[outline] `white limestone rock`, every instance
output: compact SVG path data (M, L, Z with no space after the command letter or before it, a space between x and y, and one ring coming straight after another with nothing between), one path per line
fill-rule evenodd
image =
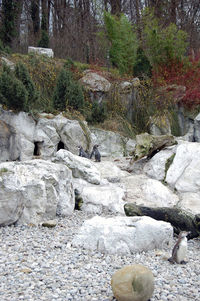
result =
M51 58L55 57L54 56L54 53L52 49L48 48L36 47L29 46L28 49L28 53L35 53L41 55L45 55Z
M102 185L96 186L84 186L82 189L81 196L83 200L83 204L82 205L81 210L84 211L97 214L101 214L104 208L111 212L116 213L118 213L124 215L125 194L125 190L117 186L113 185Z
M186 192L191 192L195 193L200 191L200 143L184 142L184 144L178 145L175 157L172 164L167 172L166 181L171 187L175 188L179 192L185 193Z
M9 125L5 122L1 120L0 121L0 162L3 162L12 160L16 160L20 158L20 151L21 147L19 139L19 135L18 135L13 127Z
M86 70L84 73L84 75L79 81L85 88L93 92L108 92L111 86L110 82L105 78L96 73L91 71L92 70Z
M150 179L146 176L141 174L142 175L132 175L128 177L122 178L121 181L122 182L124 187L127 191L127 196L126 198L127 202L133 202L137 204L137 205L141 205L149 207L172 207L177 204L179 200L178 196L174 193L167 187L160 182L154 179Z
M50 117L46 114L41 114L40 118L37 124L34 137L35 141L42 142L40 150L42 157L48 158L55 155L58 149L59 142L62 142L64 145L64 149L68 150L74 154L78 154L78 146L81 145L85 150L87 146L87 140L84 132L82 128L77 120L70 120L66 118L61 114L54 116L50 116ZM86 129L87 127L86 123L85 125Z
M145 165L143 169L144 173L148 176L155 179L160 181L164 180L166 171L166 163L169 158L173 156L176 150L176 146L171 146L173 147L170 147L160 151L151 158Z
M101 176L101 178L107 179L108 181L112 182L112 178L113 179L113 183L115 179L118 179L120 182L120 178L125 177L130 175L129 173L120 169L114 162L110 161L103 161L96 163L96 164Z
M72 214L75 205L74 194L72 183L72 175L70 170L65 166L41 160L31 160L33 161L17 162L8 162L0 164L0 181L1 185L0 206L4 207L5 213L6 200L9 199L7 211L11 213L4 216L3 223L0 219L0 224L9 224L17 220L20 223L30 223L37 224L42 221L55 218L56 214L59 214L64 216ZM16 212L18 212L18 216L16 218Z
M32 117L28 115L28 113L23 112L15 113L11 111L6 111L0 108L0 119L6 123L8 125L14 129L18 138L18 145L20 146L19 155L19 159L22 160L28 160L32 158L34 150L34 140L35 122ZM17 144L15 146L17 149Z
M146 251L157 248L161 249L167 245L165 244L171 244L173 237L173 229L170 224L162 221L157 221L147 216L141 217L122 217L120 216L108 218L96 216L88 220L86 220L80 229L79 233L74 238L72 243L75 247L88 249L98 251L104 253L123 255L129 255L132 253Z
M195 215L198 214L200 214L200 191L196 193L188 192L182 193L180 194L180 198L179 207L185 210L190 212Z
M71 169L73 177L78 178L84 179L85 180L89 183L96 184L100 184L100 174L97 168L94 163L90 160L86 158L75 155L70 152L66 150L60 149L56 154L55 158L53 158L53 161L56 162L64 163L69 169Z
M128 139L115 132L107 131L96 128L90 128L90 130L92 134L92 142L93 144L97 144L99 145L99 149L103 157L113 156L120 157L124 156L127 151L126 150L126 144L128 140Z

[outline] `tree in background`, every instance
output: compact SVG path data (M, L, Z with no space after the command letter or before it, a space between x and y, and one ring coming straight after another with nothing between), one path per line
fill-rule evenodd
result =
M110 42L111 46L109 51L110 53L110 59L113 65L119 68L119 70L122 74L127 73L132 73L133 67L135 61L137 45L137 41L131 25L126 16L122 15L118 18L114 16L107 12L105 12L104 17L106 29L107 37Z
M13 0L2 0L2 18L0 34L1 39L4 45L7 46L11 47L12 45L12 40L16 35L15 22L17 3L17 1Z
M181 60L186 54L187 42L187 35L185 31L179 30L177 26L172 23L166 27L163 28L159 23L157 18L155 18L152 11L146 10L143 19L144 26L143 31L143 45L145 45L145 49L147 56L150 61L151 65L156 68L160 65L170 64Z
M38 43L38 47L48 48L49 46L49 41L48 30L49 28L48 24L49 20L48 22L47 12L47 8L45 4L43 3L46 1L43 1L42 4L43 4L42 7L42 12L41 29L41 37Z

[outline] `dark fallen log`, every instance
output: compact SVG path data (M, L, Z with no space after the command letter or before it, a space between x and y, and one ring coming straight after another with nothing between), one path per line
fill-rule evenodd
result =
M173 226L174 230L174 232L178 234L182 231L190 231L189 239L200 236L200 215L194 215L186 211L179 208L172 208L162 207L154 208L142 206L137 205L133 203L129 203L125 204L124 209L126 216L148 216L153 218L157 220L160 220L168 222Z

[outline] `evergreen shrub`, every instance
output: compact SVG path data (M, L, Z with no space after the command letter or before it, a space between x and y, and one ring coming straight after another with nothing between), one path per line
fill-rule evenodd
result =
M84 101L84 97L82 89L78 83L73 79L72 73L70 70L66 70L62 68L58 76L57 83L54 92L53 98L54 108L58 110L65 110L67 106L72 108L76 110L81 110L83 106Z
M151 77L152 73L152 67L149 61L142 48L140 46L137 50L136 61L133 67L133 75L139 77L140 79L144 79L146 77Z
M8 71L8 67L3 70L3 71L0 76L0 103L4 105L9 109L13 109L19 111L21 111L25 109L27 103L28 97L28 93L25 87L21 81L17 79L11 71Z
M91 113L87 118L86 120L91 124L100 123L104 122L104 121L107 117L108 116L107 111L107 107L105 102L103 102L99 104L98 103L97 101L94 101L92 105Z
M38 99L39 95L38 91L37 91L33 82L31 78L27 68L23 63L20 62L16 65L15 70L15 75L17 78L17 79L21 80L21 81L25 87L28 93L28 95L27 110L31 109L32 105Z

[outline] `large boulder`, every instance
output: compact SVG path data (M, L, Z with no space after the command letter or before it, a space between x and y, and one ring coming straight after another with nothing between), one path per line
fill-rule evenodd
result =
M113 185L102 185L96 186L84 186L81 192L81 195L83 203L80 210L84 211L97 214L101 214L104 208L111 212L122 214L124 215L124 210L125 190L117 186Z
M148 176L157 180L162 181L165 179L166 173L169 167L172 162L175 155L176 147L177 146L172 146L160 151L151 158L145 165L143 169L144 173Z
M118 301L145 301L149 300L152 296L154 289L154 278L153 274L150 269L142 265L134 264L135 265L126 266L120 269L113 274L111 281L111 285L113 293L115 297Z
M0 134L4 140L4 145L0 145L0 151L4 152L4 156L0 157L2 162L7 160L7 158L4 160L5 152L5 144L8 145L8 138L15 141L14 146L9 149L7 156L13 160L17 157L22 161L31 159L35 156L45 159L48 159L55 155L58 150L62 148L70 151L75 154L78 154L78 146L81 145L84 149L92 147L90 146L91 139L91 133L85 122L79 122L76 120L70 120L66 118L61 114L55 116L51 114L46 114L44 113L39 115L37 122L27 113L23 112L17 113L10 111L6 111L0 108L0 117L1 123L0 128ZM16 157L13 153L19 153ZM5 131L7 131L7 136L5 136ZM10 132L8 134L8 127ZM10 152L12 150L12 155Z
M66 150L60 149L56 154L55 158L53 158L54 163L55 162L59 162L66 165L69 169L71 169L73 177L78 178L80 178L92 184L100 184L100 174L97 168L94 163L90 160L76 155L74 155L70 152Z
M135 146L135 141L131 139L129 139L117 133L96 128L91 127L90 130L92 134L92 143L95 144L99 144L99 149L101 153L101 155L107 157L105 156L114 157L112 156L118 157L125 156L134 150Z
M5 121L0 120L0 162L3 162L12 160L16 160L20 158L20 148L21 146L19 141L19 137L16 133L15 129L11 126L4 122Z
M126 201L129 202L133 202L137 204L138 205L143 205L151 207L172 207L177 204L179 200L178 196L174 193L166 186L161 183L161 182L154 179L151 179L146 176L141 174L142 175L132 175L128 177L125 177L121 179L121 184L122 182L124 188L127 190Z
M15 113L11 111L6 111L0 108L0 119L5 122L7 126L12 127L18 137L18 142L19 143L15 145L16 149L18 144L21 145L20 146L19 151L20 149L19 159L22 160L27 160L32 158L34 151L34 138L35 126L35 122L31 116L30 117L28 113L23 112Z
M34 136L35 141L40 142L40 153L42 157L48 158L54 156L58 150L62 148L68 150L74 154L78 154L78 146L81 145L85 149L88 145L88 140L90 140L90 137L87 138L85 133L77 120L70 120L66 118L61 114L54 116L55 115L50 116L46 114L41 114L36 126ZM88 126L85 124L85 129ZM87 133L90 131L87 129Z
M109 161L102 161L98 163L98 169L102 178L107 179L110 183L120 182L120 179L124 177L129 176L129 173L120 169L116 164L115 162Z
M172 164L169 168L167 172L166 178L166 182L179 193L181 199L185 209L190 210L192 209L192 213L199 214L200 212L200 196L200 143L185 142L177 147L177 151Z
M17 221L20 223L30 223L37 224L45 220L54 219L57 214L66 216L72 214L75 205L71 171L66 166L41 160L31 160L33 161L19 162L9 162L0 164L0 185L1 187L0 202L4 214L0 222L1 225L7 225Z
M107 218L96 216L89 220L86 220L80 229L79 233L73 238L73 245L77 247L98 251L104 253L127 255L136 252L146 251L157 248L161 248L165 246L165 244L172 243L173 233L173 229L170 224L162 221L157 221L149 217L124 217L120 216L109 218Z
M90 70L85 70L84 72L84 76L80 79L80 83L87 89L90 91L95 92L108 92L111 86L110 82L104 77Z

